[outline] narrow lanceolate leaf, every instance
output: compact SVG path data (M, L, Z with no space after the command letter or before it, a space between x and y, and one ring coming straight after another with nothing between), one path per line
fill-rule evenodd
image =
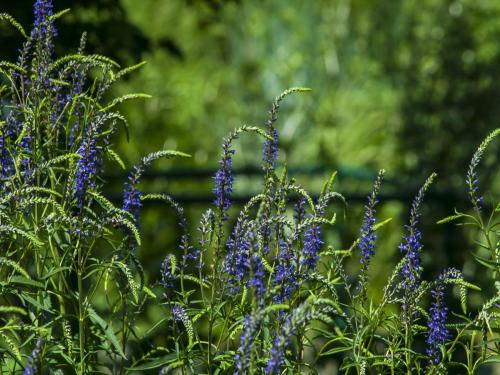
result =
M122 349L122 346L117 337L114 331L112 326L104 321L95 311L92 307L88 306L87 309L90 318L92 322L96 324L101 328L105 335L116 351L122 358L127 359L125 354Z
M476 285L461 279L457 279L452 281L457 285L461 285L467 288L477 291L481 291L481 289L480 287Z
M165 366L172 362L177 361L177 357L178 358L176 353L172 353L158 358L154 358L139 365L134 366L127 369L129 371L142 371L154 369Z
M384 226L393 220L391 219L393 218L389 218L387 219L386 219L378 223L377 223L373 226L373 230L375 231Z
M484 266L493 270L498 270L500 267L500 263L493 260L490 260L482 257L473 253L471 253L474 258L476 261Z
M149 296L154 299L158 298L157 297L153 291L148 287L145 285L143 285L142 290Z
M32 279L20 276L13 276L10 281L12 283L21 285L34 287L35 288L42 289L46 288L44 284L38 281L32 280Z

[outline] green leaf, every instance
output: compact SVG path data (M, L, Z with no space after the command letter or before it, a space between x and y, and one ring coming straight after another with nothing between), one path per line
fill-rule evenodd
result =
M384 220L383 221L378 223L373 226L373 230L375 231L384 226L393 220L391 219L393 218L389 218Z
M142 289L146 294L155 299L157 298L157 297L151 289L144 285L143 285Z
M197 284L206 288L210 287L210 285L208 282L204 281L200 281L199 278L195 277L191 275L183 275L183 279L185 280L189 280Z
M477 262L490 269L494 270L498 270L499 266L500 268L500 263L481 257L473 253L472 254L473 256Z
M118 353L122 358L127 359L126 355L123 351L119 341L117 337L114 332L113 327L105 322L95 311L92 307L88 306L87 309L90 319L96 324L100 326L104 333L106 337L113 346Z
M165 356L153 359L141 365L128 368L127 370L132 371L141 371L153 369L165 366L178 360L177 354L173 353L171 354L165 355Z
M51 277L56 274L67 270L71 270L71 268L66 266L64 267L59 267L52 269L46 274L41 278L41 280L45 280L50 278Z
M55 312L42 305L37 301L35 299L24 293L20 293L19 296L20 298L39 309L47 312L51 314L52 314Z
M500 363L500 355L493 355L493 356L481 362L480 366L487 364L496 363Z
M37 288L44 289L45 285L43 283L21 276L16 276L18 275L11 277L11 282L15 284L30 286Z
M319 354L322 356L325 356L338 353L344 352L352 349L352 347L336 347L338 348L333 348L325 352Z

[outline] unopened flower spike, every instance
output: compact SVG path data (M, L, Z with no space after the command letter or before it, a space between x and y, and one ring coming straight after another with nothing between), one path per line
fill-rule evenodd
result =
M238 132L233 132L228 138L224 140L222 147L223 152L219 163L220 166L214 177L214 187L213 192L215 196L214 204L218 209L222 221L226 221L228 218L227 212L232 204L231 196L233 191L233 186L234 178L232 172L232 159L235 152L232 148L232 144L233 140L239 137Z
M466 176L466 182L468 186L468 191L469 199L473 206L476 211L480 211L482 207L484 199L480 194L479 189L478 166L488 145L492 142L494 138L500 134L500 128L498 128L487 136L480 145L474 154L469 165Z
M378 202L378 196L383 178L384 178L385 170L380 170L373 186L372 192L368 197L368 201L366 205L362 225L360 229L360 237L358 245L361 252L361 263L364 265L368 264L374 254L375 244L377 237L374 228L376 221L376 206Z
M268 112L269 116L265 123L267 133L270 139L265 140L262 153L263 155L263 169L267 174L275 169L279 150L279 136L274 124L278 118L278 114L281 102L287 95L298 92L306 92L312 90L308 88L298 87L292 87L281 93L273 102L271 106L271 110Z
M361 261L360 282L359 289L361 293L365 292L368 266L372 257L375 255L375 245L377 237L374 229L376 222L376 206L378 202L378 196L383 178L384 178L385 170L380 170L374 183L372 191L368 197L364 213L363 222L360 231L360 235L358 244L361 254L360 263Z

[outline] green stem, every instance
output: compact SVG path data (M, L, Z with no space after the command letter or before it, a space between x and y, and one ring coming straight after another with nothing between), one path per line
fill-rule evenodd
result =
M411 375L412 373L412 369L411 364L412 360L410 352L411 342L410 336L411 334L411 326L409 322L408 321L405 325L405 347L407 350L405 353L406 362L407 370L407 375Z
M78 239L77 246L77 269L78 291L78 297L79 319L79 337L80 359L80 374L83 375L85 372L85 339L84 334L85 328L84 321L85 317L84 310L83 285L82 272L83 274L82 253L80 244Z

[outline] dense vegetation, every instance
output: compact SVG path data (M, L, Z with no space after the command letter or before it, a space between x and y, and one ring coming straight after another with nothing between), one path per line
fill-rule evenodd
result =
M55 56L56 21L68 12L55 13L51 0L36 0L34 25L29 33L11 16L1 12L0 19L9 23L25 38L15 62L0 61L0 176L0 223L2 251L0 258L0 369L2 373L47 374L133 373L234 374L331 373L338 367L342 373L405 374L477 373L480 368L491 369L499 362L500 248L500 203L480 183L480 166L488 147L500 134L500 129L493 130L474 152L462 180L469 208L454 212L437 223L442 227L457 224L478 246L470 255L482 274L480 286L468 279L461 268L448 267L430 279L424 277L422 259L426 252L441 250L424 248L422 225L426 194L438 176L432 172L415 192L395 263L385 265L388 276L381 293L373 293L371 263L377 258L379 232L388 226L391 218L377 219L385 171L380 169L372 185L357 238L347 247L338 246L328 233L338 225L337 218L348 210L346 199L336 191L336 172L324 184L320 195L315 198L279 165L280 140L276 125L281 105L289 95L309 92L300 86L287 89L272 102L264 128L242 124L223 139L218 168L213 180L213 202L200 216L194 233L184 208L166 193L143 194L140 181L153 162L160 159L190 157L179 151L160 150L146 155L129 173L120 205L106 197L106 169L126 167L115 146L116 133L127 132L128 120L116 108L125 101L150 97L139 92L108 99L114 84L144 64L123 68L109 57L87 53L85 33L75 54ZM165 212L174 216L181 233L177 248L156 259L159 278L144 269L138 255L142 247L140 209L147 200L165 204ZM262 183L259 192L236 210L233 204L235 143L250 135L263 143L261 155Z

